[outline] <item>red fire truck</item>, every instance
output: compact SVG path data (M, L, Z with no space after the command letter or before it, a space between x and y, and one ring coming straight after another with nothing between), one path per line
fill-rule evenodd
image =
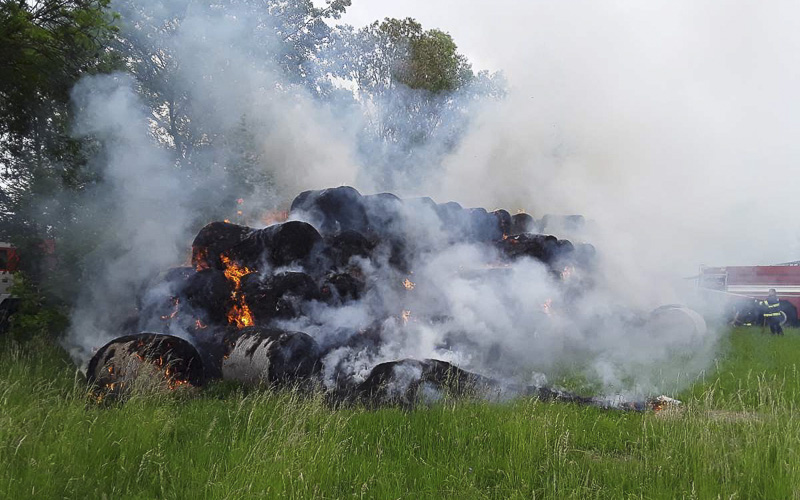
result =
M782 264L767 266L741 266L711 267L701 266L697 284L702 288L719 292L728 295L731 319L736 324L753 325L760 324L763 319L763 311L759 301L765 300L770 289L775 289L780 300L783 322L796 327L798 320L798 310L800 310L800 261Z
M9 317L14 311L16 301L11 297L10 290L12 283L12 273L16 271L18 260L18 255L16 251L10 243L0 242L0 333L4 332Z

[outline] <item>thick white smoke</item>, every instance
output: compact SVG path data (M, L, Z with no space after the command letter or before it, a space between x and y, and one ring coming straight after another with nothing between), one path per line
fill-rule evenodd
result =
M663 303L684 300L682 278L696 271L698 264L755 264L794 260L800 248L798 225L789 215L795 206L794 163L800 156L793 137L798 71L785 61L800 43L791 22L794 5L778 2L765 9L747 3L663 2L634 5L618 2L498 2L488 13L483 2L410 2L407 13L375 11L374 17L410 15L452 33L469 56L505 72L511 88L505 101L488 103L474 116L467 134L444 162L444 168L403 183L404 194L423 194L472 206L524 208L536 213L582 213L595 222L580 236L598 247L602 270L597 291L584 298L585 315L550 331L525 331L526 315L541 313L542 302L559 298L538 264L518 266L496 279L475 283L452 271L452 266L488 258L469 254L476 249L456 247L416 270L421 280L435 280L437 295L458 324L449 327L468 331L481 353L497 341L542 372L565 363L588 364L610 390L622 390L623 380L641 378L632 384L647 392L671 385L679 370L668 363L674 353L694 353L686 377L696 373L713 357L713 337L676 342L644 333L631 342L631 331L606 323L588 339L574 332L587 332L595 315L621 307L648 309ZM261 53L270 41L255 40L245 12L181 6L187 14L177 31L159 35L179 63L174 85L202 109L203 125L224 137L243 125L258 147L257 165L271 178L269 187L258 192L267 207L277 206L304 189L351 183L367 192L381 189L358 162L363 116L353 104L315 98L290 81ZM107 163L114 198L138 206L156 198L144 212L119 207L116 242L133 255L118 259L94 255L102 265L89 288L93 295L118 297L107 290L184 260L193 223L192 208L237 195L227 189L226 147L210 147L204 159L218 192L189 189L171 169L176 161L145 141L146 119L130 90L102 91L104 79L86 80L76 95L89 112L83 115L84 131L109 141ZM87 305L74 322L72 339L87 347L118 332L98 332L106 316L116 314L122 302L107 301L103 308ZM386 356L426 357L442 339L440 331L412 320L407 344L387 350ZM312 318L336 326L360 326L371 320L358 305L335 311L321 309ZM412 315L421 315L433 298L423 295L412 304ZM147 1L143 8L160 14L177 6ZM481 362L463 357L452 358L467 367L481 367ZM172 200L167 218L160 207L164 200ZM116 95L125 95L126 106L115 106ZM131 133L142 144L132 148Z
M68 342L71 352L76 359L85 359L91 348L100 345L114 334L108 331L109 325L118 326L135 310L136 298L145 277L175 263L175 258L188 235L185 224L173 222L189 220L186 208L189 193L182 188L181 178L170 168L170 161L165 152L155 146L148 132L147 111L133 90L131 79L124 75L104 75L84 78L73 91L73 99L80 112L76 124L76 134L94 136L103 146L99 155L93 161L102 164L103 181L91 188L84 198L84 212L91 214L94 233L75 234L75 238L93 238L98 246L86 257L87 275L84 279L85 285L72 319Z
M511 87L504 105L488 108L457 154L450 157L447 196L474 205L523 206L532 210L585 214L619 235L650 242L632 252L649 265L690 273L700 264L766 264L795 260L800 252L800 225L789 216L796 207L796 165L800 151L793 136L798 121L796 90L800 74L789 58L800 46L800 36L792 22L798 13L797 4L782 0L759 5L750 2L658 1L639 4L615 1L525 2L499 1L488 10L482 2L411 2L373 2L354 5L345 21L360 23L377 15L412 16L450 32L468 55L506 73Z

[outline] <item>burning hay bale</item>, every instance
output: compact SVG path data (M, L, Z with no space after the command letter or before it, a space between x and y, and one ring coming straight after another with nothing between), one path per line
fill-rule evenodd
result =
M265 276L259 273L252 273L247 275L242 279L241 292L253 316L254 323L261 324L267 324L274 319L278 318L285 319L296 317L301 313L303 303L320 299L321 295L319 288L313 278L307 274L300 272L284 272L275 275Z
M212 222L203 227L192 242L192 265L198 270L213 268L218 269L225 269L220 256L239 243L252 231L250 228L226 222Z
M509 212L502 209L492 211L492 215L497 219L497 224L502 236L503 235L508 235L512 234L512 227L513 223L512 218Z
M536 223L535 219L530 215L526 213L517 213L511 217L511 231L507 234L516 235L531 232L537 232Z
M129 394L134 387L145 385L158 390L173 390L184 385L201 386L206 378L204 365L200 355L191 343L170 335L147 333L118 337L100 348L90 361L87 372L88 379L95 387L99 398L123 397Z
M497 247L505 257L511 260L517 259L521 257L527 257L535 259L547 264L555 264L563 260L570 260L575 250L574 246L569 240L560 240L554 236L527 233L513 236L497 241Z
M316 251L321 250L322 237L313 226L304 222L291 221L273 225L263 229L253 230L236 245L223 253L241 265L253 269L268 267L282 267L294 264L305 265Z
M311 381L321 368L319 346L309 335L299 332L251 327L235 332L226 338L226 344L230 347L221 361L221 372L224 379L237 381L248 384L285 385Z
M225 312L231 305L231 296L233 292L233 286L222 271L214 269L208 269L197 272L190 276L179 296L185 297L184 303L188 305L193 318L202 317L198 318L204 324L225 324L227 319Z
M344 268L348 265L353 257L369 258L375 246L375 243L366 238L363 234L352 230L346 230L325 238L325 247L324 254L329 260L330 267L339 269Z
M366 284L362 277L358 276L351 272L342 272L340 273L331 273L326 276L321 287L320 292L322 299L326 302L333 305L341 305L351 301L358 301L363 295L366 288Z
M354 188L347 186L342 186L318 191L306 191L297 196L291 204L290 213L296 213L300 212L317 227L322 234L330 235L349 230L363 233L368 230L369 222L361 194Z
M593 246L535 233L537 223L530 215L463 207L455 202L438 204L430 198L401 199L388 193L363 196L350 186L301 193L292 203L290 220L258 229L225 222L214 222L203 227L192 242L192 267L174 268L158 278L138 300L140 330L173 332L190 341L173 336L147 333L119 338L102 347L89 363L89 377L104 393L120 393L147 374L167 387L198 384L217 377L249 384L288 385L319 384L341 399L366 403L412 405L419 400L434 400L445 394L490 396L505 391L551 400L602 406L602 402L553 389L503 383L435 359L405 359L410 351L465 360L470 370L508 374L509 347L503 346L498 333L517 326L523 331L513 334L527 342L566 319L584 291L593 287ZM651 318L651 323L685 331L700 332L695 318L664 310ZM547 294L526 303L518 297L529 285L557 295L555 303ZM506 321L502 312L506 307L518 307L512 315L524 318L525 325ZM583 218L548 219L543 223L582 225ZM464 303L453 305L454 295Z

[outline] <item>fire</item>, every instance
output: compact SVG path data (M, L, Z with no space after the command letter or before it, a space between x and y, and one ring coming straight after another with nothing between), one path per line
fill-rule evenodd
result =
M571 266L566 266L561 273L561 277L562 281L566 281L567 280L572 276L574 272L574 268Z
M240 293L241 279L254 271L246 267L240 266L226 255L220 256L222 262L225 266L224 276L235 285L231 297L235 301L227 316L229 324L235 324L238 328L242 328L254 325L252 314L245 300L245 297Z
M195 269L198 272L209 268L208 253L208 248L204 247L192 247L192 262L194 263Z
M403 282L403 287L404 285L405 289L410 291L414 289L416 285L415 284L415 283L406 278Z
M411 317L411 311L409 310L403 310L401 314L401 318L403 322L404 325L408 324L409 321Z
M550 315L552 314L552 299L548 298L542 305L542 309L545 314Z
M172 319L177 315L179 307L179 298L173 296L172 300L174 309L172 313L168 315L165 315L161 316L162 321L163 320L168 320Z
M246 267L240 266L226 255L221 255L220 258L225 267L224 276L234 284L236 291L240 288L242 278L247 275L252 273L253 271Z
M195 322L195 327L198 329L203 329L207 328L207 325L203 324L198 318Z
M177 379L169 379L168 381L168 385L169 389L174 390L175 390L179 387L189 384L189 382L185 380Z
M244 199L242 198L238 198L236 203L240 205L244 203Z
M289 215L288 211L282 210L275 210L265 213L261 218L261 222L266 225L270 225L278 223L284 222L288 219Z

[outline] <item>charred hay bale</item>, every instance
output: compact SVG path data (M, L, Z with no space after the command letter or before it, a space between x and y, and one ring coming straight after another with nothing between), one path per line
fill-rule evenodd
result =
M282 385L310 381L321 369L318 344L306 333L258 327L250 327L233 332L226 338L227 352L221 362L222 377L226 380L233 380L247 384L259 384Z
M535 219L530 215L526 213L519 213L511 216L511 230L509 234L513 235L531 232L538 232Z
M125 396L138 387L154 388L158 390L171 390L184 385L200 386L206 380L204 364L200 355L193 345L183 339L169 335L150 333L141 333L116 338L100 348L90 360L87 371L88 382L93 385L98 399Z
M212 222L203 227L192 242L192 264L197 270L210 268L223 269L224 266L220 259L220 255L231 249L242 241L252 230L251 228L226 222Z
M436 206L436 212L440 221L442 229L447 233L450 240L460 241L471 229L471 222L469 212L456 202L447 202Z
M192 274L187 280L180 296L189 306L188 312L194 317L205 323L223 324L227 322L227 315L232 303L231 297L233 290L233 285L226 277L223 271L215 269L207 269ZM181 311L185 310L183 306L179 305Z
M338 268L342 268L348 265L352 257L358 256L368 258L375 245L363 235L357 231L347 230L334 235L325 237L325 249L323 252L332 267Z
M566 240L562 240L550 235L545 235L525 233L513 236L497 241L496 245L503 255L512 260L523 257L528 257L536 259L547 264L555 264L558 259L567 258L574 249L571 243Z
M186 266L176 267L168 269L167 271L159 275L160 279L157 281L167 284L169 291L172 295L179 295L185 283L195 272L194 268Z
M435 213L437 210L437 204L432 198L428 197L417 197L413 198L408 198L403 200L403 202L412 212L422 212L427 211Z
M368 221L368 229L365 234L371 234L383 235L388 232L395 231L399 228L402 215L402 209L403 203L401 199L395 195L390 193L379 193L372 195L366 195L362 197L362 202L365 209Z
M366 210L360 193L354 188L347 186L342 186L318 191L307 191L300 194L291 204L290 212L308 219L317 227L322 234L328 235L347 230L353 230L363 233L368 230L369 224Z
M575 247L571 241L563 239L558 239L556 242L554 252L554 259L567 261L571 259L575 251Z
M503 235L497 218L482 208L473 208L468 210L470 224L469 239L473 241L485 242L492 241L502 238Z
M274 267L287 266L294 263L306 264L313 258L316 253L321 251L322 238L315 228L308 223L297 221L289 221L252 231L238 244L227 252L228 256L240 264L250 269L258 269L266 265Z
M285 272L270 276L265 276L259 273L251 273L242 278L241 292L253 316L253 320L258 324L266 324L276 318L285 319L297 317L301 314L303 303L321 298L320 291L314 279L307 274L300 272Z
M512 224L512 220L511 216L509 212L503 209L499 209L490 213L496 218L496 221L502 235L507 235L511 234Z
M337 273L331 273L325 277L320 290L322 300L330 304L339 305L355 300L359 300L362 296L366 287L366 283L364 279L348 272L341 272Z
M472 395L486 387L494 385L492 381L479 375L468 372L443 361L431 359L421 360L405 359L378 364L372 369L369 376L355 389L356 397L366 404L397 404L412 406L421 400L434 401L446 394L457 396Z

